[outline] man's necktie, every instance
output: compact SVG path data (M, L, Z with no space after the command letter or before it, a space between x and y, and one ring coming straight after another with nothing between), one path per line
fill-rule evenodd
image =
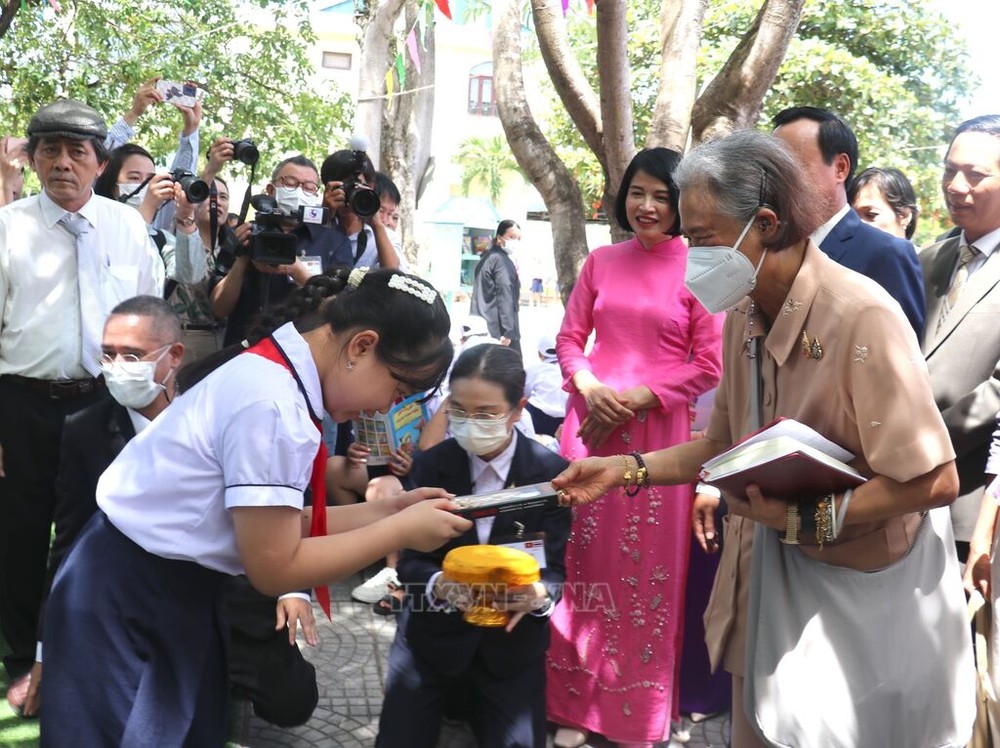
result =
M77 214L67 213L59 221L75 239L81 338L81 362L84 369L94 377L101 375L100 361L104 319L104 314L100 299L99 262L85 244L84 236L90 231L90 225L86 218Z
M960 250L958 265L950 288L943 301L937 325L937 331L941 329L948 315L957 303L967 281L969 273L969 264L979 255L979 250L971 245L963 245Z

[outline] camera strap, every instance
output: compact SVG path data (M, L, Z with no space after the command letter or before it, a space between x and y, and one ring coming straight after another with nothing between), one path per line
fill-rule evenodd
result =
M145 179L130 193L123 195L119 195L118 200L119 202L126 203L131 198L139 193L151 180L156 173L150 175Z
M245 222L249 207L250 207L251 193L252 186L255 180L255 174L256 164L251 165L250 176L240 212L239 217L238 224L242 224Z
M210 256L214 259L218 242L218 232L219 228L218 211L218 194L214 178L209 185L209 206L210 234L212 246L209 248L210 252Z

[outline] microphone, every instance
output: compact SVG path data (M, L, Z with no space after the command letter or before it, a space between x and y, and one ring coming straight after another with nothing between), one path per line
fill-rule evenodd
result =
M370 142L368 138L363 135L355 133L350 140L350 149L356 151L366 152L370 146Z

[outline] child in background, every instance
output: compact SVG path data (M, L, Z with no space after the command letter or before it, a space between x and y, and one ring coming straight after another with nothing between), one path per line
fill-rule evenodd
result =
M527 399L526 409L530 412L536 433L557 437L557 430L562 424L565 417L568 394L562 387L563 379L556 354L554 336L547 334L541 337L538 344L538 361L527 368L524 394Z

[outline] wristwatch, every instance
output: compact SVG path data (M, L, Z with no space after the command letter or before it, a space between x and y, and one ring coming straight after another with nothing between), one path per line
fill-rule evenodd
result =
M185 218L177 217L174 222L179 226L185 228L189 228L195 225L195 217Z
M788 544L799 544L798 534L801 526L801 520L799 515L798 506L795 502L787 503L786 514L786 529L784 537L781 538L781 542Z

